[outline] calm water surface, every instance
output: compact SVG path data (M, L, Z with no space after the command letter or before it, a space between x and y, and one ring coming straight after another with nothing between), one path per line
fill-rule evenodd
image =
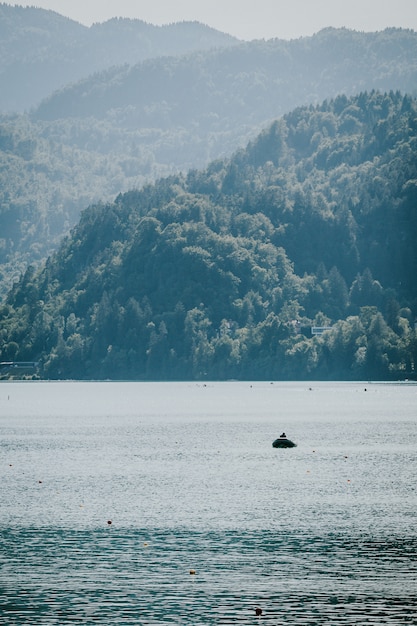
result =
M417 458L417 386L412 384L210 383L0 383L0 625L124 624L241 624L344 625L417 624ZM292 450L276 450L270 444L284 430L298 445ZM262 616L256 616L255 608L262 607Z

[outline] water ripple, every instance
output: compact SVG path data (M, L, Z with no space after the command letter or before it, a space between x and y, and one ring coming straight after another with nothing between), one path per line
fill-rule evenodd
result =
M354 537L348 540L340 535L309 536L305 533L279 534L269 531L192 532L184 529L120 529L113 527L79 531L56 528L9 529L2 532L1 584L0 591L0 623L8 626L84 624L144 624L291 624L295 625L328 624L339 626L347 624L396 625L417 623L417 611L414 605L417 575L417 539ZM255 616L256 606L262 607L262 616Z

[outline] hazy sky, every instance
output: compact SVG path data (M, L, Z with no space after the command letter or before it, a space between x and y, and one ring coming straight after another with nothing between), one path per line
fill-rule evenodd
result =
M155 24L163 24L185 20L196 20L243 39L247 39L280 37L286 39L313 34L325 26L345 27L357 30L370 31L381 30L390 26L397 26L417 30L417 0L34 0L33 5L41 8L50 9L87 25L120 16L140 19ZM25 6L33 3L27 2L13 2L9 0L7 3Z

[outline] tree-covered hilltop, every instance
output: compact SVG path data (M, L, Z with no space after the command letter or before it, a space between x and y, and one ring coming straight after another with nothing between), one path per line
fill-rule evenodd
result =
M30 116L0 116L0 298L5 294L15 277L31 263L37 263L53 251L64 234L78 221L81 210L93 202L112 200L120 193L173 173L204 167L214 159L226 157L245 145L273 120L297 106L345 93L349 95L374 87L387 91L399 89L412 95L417 89L417 33L393 28L379 33L360 33L343 29L325 29L316 35L288 42L277 40L253 42L179 58L154 59L132 67L118 67L90 77L51 96ZM45 12L50 19L68 22L59 16ZM159 31L161 36L169 38L169 31ZM100 25L104 32L113 25ZM192 25L182 25L188 33ZM123 27L137 27L127 22Z
M342 96L317 106L300 107L277 121L231 159L214 161L203 171L194 170L119 196L114 203L95 205L84 211L78 225L39 272L30 268L12 290L0 311L1 360L41 361L44 378L212 379L381 379L416 376L417 339L413 324L417 309L417 102L407 95L370 93L348 99ZM311 335L311 327L330 327L320 335Z
M87 27L55 12L31 6L22 7L0 3L0 78L2 86L0 93L0 111L20 111L29 110L54 91L71 82L75 82L92 73L104 70L112 66L137 63L148 58L181 55L200 50L237 44L240 40L197 22L182 22L159 27L137 19L116 18Z
M188 128L198 123L205 129L229 129L235 127L237 119L246 124L253 122L261 123L274 119L298 105L318 102L341 93L352 95L362 90L378 89L382 91L397 90L408 93L417 90L417 32L394 28L372 33L359 32L346 29L326 28L314 35L288 41L277 39L251 41L232 46L169 58L152 58L132 66L114 67L87 77L75 84L70 84L46 98L33 112L33 118L48 121L64 118L94 118L118 120L124 128L152 127L156 119L158 127L167 128L178 126Z

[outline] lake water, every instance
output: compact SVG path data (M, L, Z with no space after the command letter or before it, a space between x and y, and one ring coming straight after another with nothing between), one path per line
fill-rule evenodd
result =
M346 625L417 624L417 386L412 384L325 383L85 383L5 382L0 384L0 624L20 626L82 624L118 625L199 624ZM284 430L298 447L280 450L270 444Z

